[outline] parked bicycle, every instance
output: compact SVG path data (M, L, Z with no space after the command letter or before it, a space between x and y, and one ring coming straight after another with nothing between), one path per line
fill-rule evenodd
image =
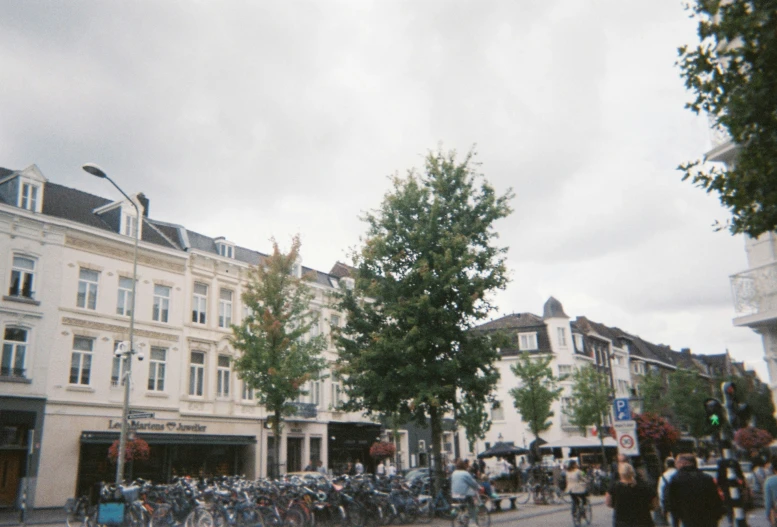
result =
M469 496L463 499L452 499L452 512L451 527L470 527L476 525L479 527L490 527L491 523L490 512L488 507L479 496ZM471 519L471 510L476 510L476 517Z

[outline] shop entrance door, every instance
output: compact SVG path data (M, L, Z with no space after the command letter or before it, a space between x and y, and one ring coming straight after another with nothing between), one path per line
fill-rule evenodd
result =
M0 507L10 507L14 506L17 498L21 472L21 465L22 455L19 451L7 450L6 451L0 450Z
M297 438L289 437L287 440L287 472L297 472L302 470L302 454L303 438Z

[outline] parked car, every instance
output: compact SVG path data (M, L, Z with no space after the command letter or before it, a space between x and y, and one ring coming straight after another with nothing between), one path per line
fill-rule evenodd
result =
M417 479L429 479L429 468L424 467L422 468L412 469L405 474L405 478L408 483L412 483Z

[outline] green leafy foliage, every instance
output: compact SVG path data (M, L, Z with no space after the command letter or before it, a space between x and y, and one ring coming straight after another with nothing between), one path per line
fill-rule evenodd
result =
M464 428L470 452L474 449L477 440L484 439L486 434L491 429L491 421L484 401L480 400L473 400L467 396L460 405L457 414L457 422Z
M572 391L569 405L564 409L564 413L569 417L570 423L578 427L583 433L588 426L596 425L598 430L602 430L605 415L609 414L613 393L608 376L590 365L577 369L572 376Z
M680 47L678 64L686 87L696 97L685 106L697 113L703 111L710 115L729 135L738 148L736 163L726 169L698 160L679 165L684 178L710 193L717 193L722 204L731 211L732 218L727 224L731 233L746 233L754 237L777 228L777 145L777 31L777 0L697 0L686 7L698 23L699 44Z
M319 378L327 363L320 354L326 347L326 341L324 336L309 337L312 326L318 323L319 313L310 310L313 292L304 279L293 275L293 270L298 259L300 246L299 237L294 237L291 249L286 255L281 252L277 243L273 240L273 253L252 269L242 299L249 312L240 325L233 325L232 344L240 353L235 362L235 371L248 387L256 392L257 402L265 406L270 414L274 437L279 437L283 418L292 414L297 410L291 403L301 395L307 394L304 387L307 381ZM275 459L279 460L280 441L275 441Z
M704 401L711 397L710 385L696 371L685 369L679 369L669 374L669 386L665 396L671 409L672 421L675 425L687 427L690 436L699 439L713 431L704 411Z
M648 372L639 383L639 392L642 398L644 411L664 416L670 416L670 405L668 400L665 396L667 390L667 386L663 376L658 373L652 372Z
M510 213L510 191L500 197L476 170L473 151L459 162L454 152L437 151L426 156L424 173L409 172L405 178L393 177L393 189L386 194L380 208L365 215L368 230L361 249L354 254L355 290L344 290L338 307L347 314L347 324L336 338L340 352L336 363L348 398L344 405L347 410L362 410L369 414L398 414L404 419L431 426L433 451L438 469L442 469L440 450L443 414L456 408L461 396L474 403L485 400L497 383L499 375L494 365L499 356L492 337L469 330L492 311L490 293L506 287L505 248L496 247L493 223Z
M558 379L553 374L550 364L552 360L552 356L539 356L533 357L525 351L516 363L511 366L511 371L519 379L519 386L511 389L509 393L513 398L515 407L521 415L523 421L528 424L531 432L538 438L540 433L549 429L552 425L550 418L555 415L551 408L553 402L559 399L563 389L557 386Z

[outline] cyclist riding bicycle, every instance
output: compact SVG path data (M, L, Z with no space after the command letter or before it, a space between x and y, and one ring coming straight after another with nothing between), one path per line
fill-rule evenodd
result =
M573 460L569 462L567 470L567 488L572 500L572 512L573 518L579 506L583 507L582 511L586 511L588 492L584 473L580 470L576 461Z
M478 497L480 490L480 485L468 470L468 460L459 460L456 466L456 470L451 474L451 495L453 499L461 499L466 500L470 518L477 520Z

